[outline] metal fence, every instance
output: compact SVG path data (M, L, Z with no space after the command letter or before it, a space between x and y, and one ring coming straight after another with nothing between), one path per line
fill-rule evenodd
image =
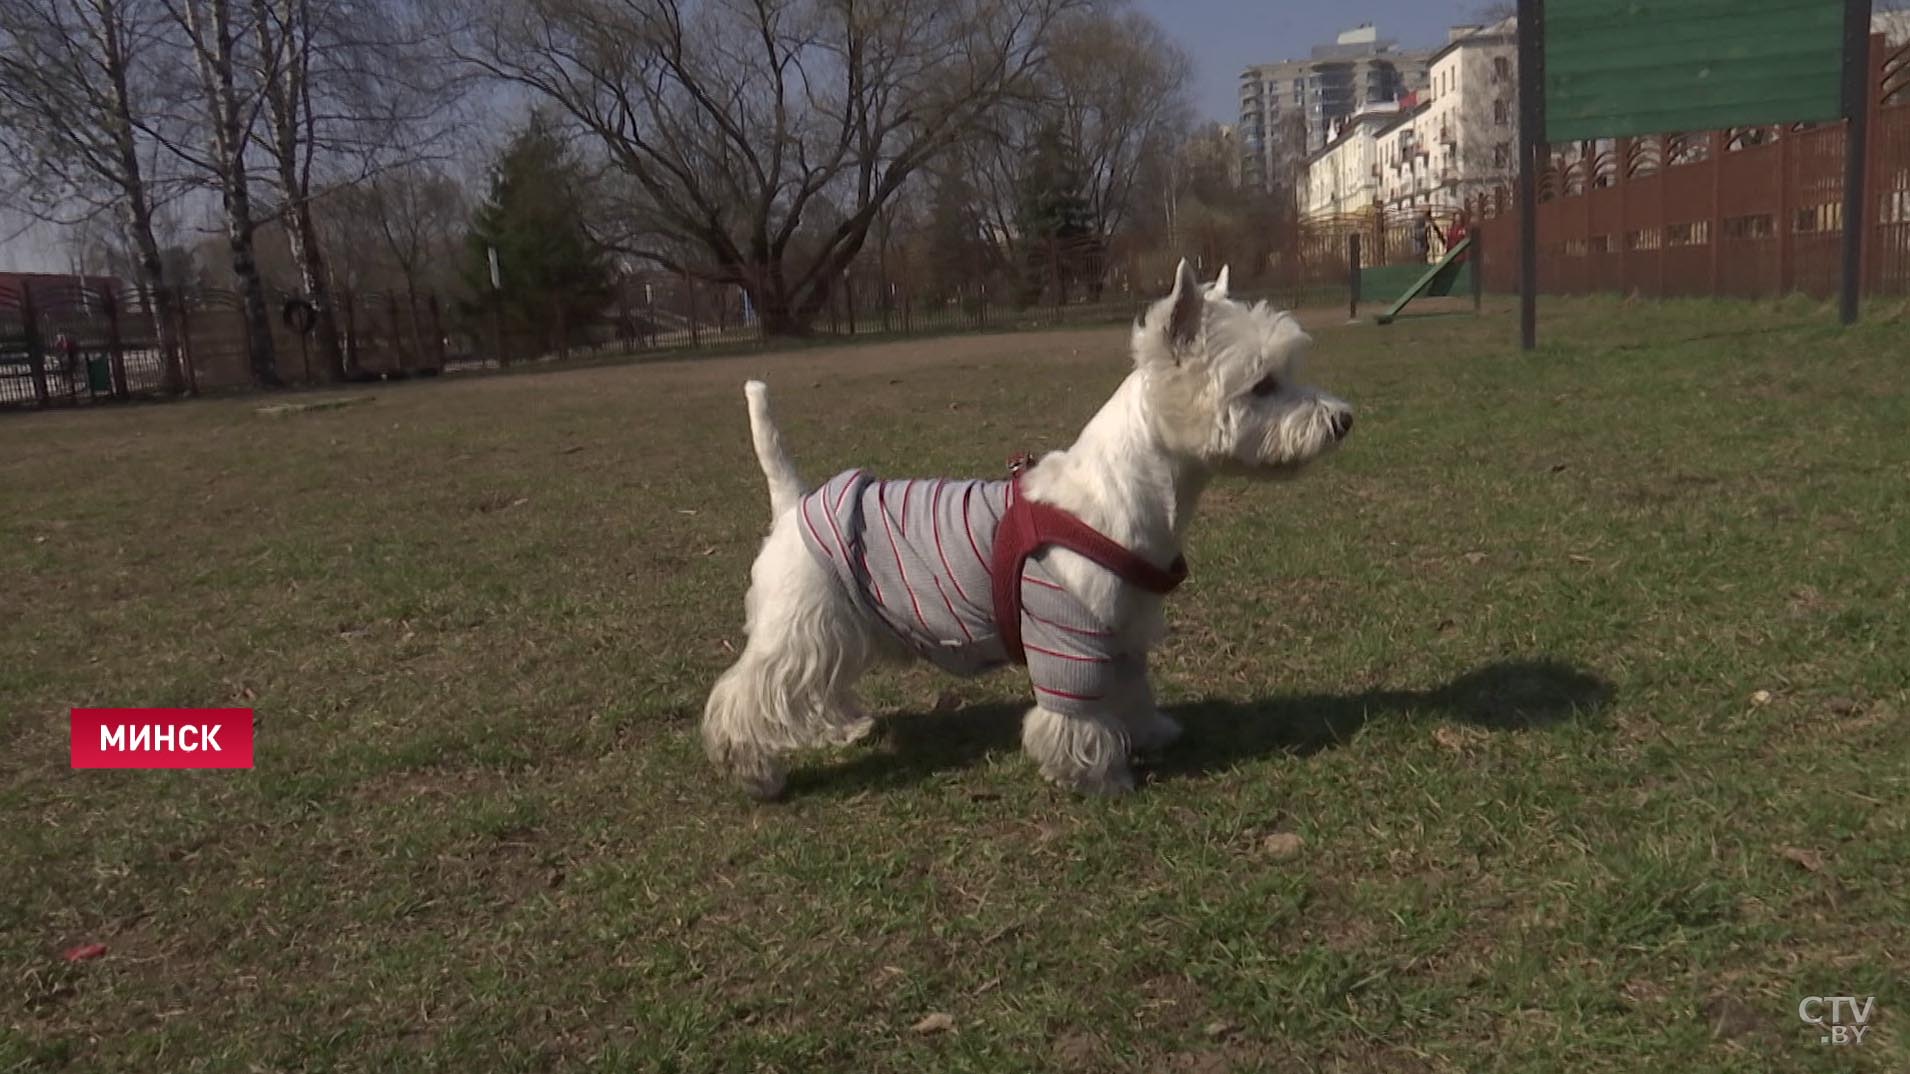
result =
M560 294L536 317L520 303L508 315L484 296L453 303L433 294L339 292L334 299L348 379L401 377L591 354L660 355L701 350L775 345L741 287L716 285L685 275L635 273L617 279L610 293L586 311ZM0 406L50 406L156 393L162 388L161 317L169 317L185 392L246 387L254 382L248 358L252 331L238 292L200 287L170 293L166 302L112 279L41 276L0 280ZM808 329L815 340L911 336L1108 323L1131 318L1170 287L1178 256L1170 250L1142 250L1090 240L1067 240L1026 248L1009 263L936 263L921 249L895 248L866 256L835 280ZM1295 249L1232 265L1235 290L1290 306L1336 301L1344 252ZM295 294L270 290L266 307L277 376L289 383L321 383L318 347ZM1226 250L1210 242L1203 274L1217 273Z
M29 276L0 281L0 406L48 406L150 395L162 390L166 363L159 330L161 318L169 320L183 391L194 392L247 386L253 382L248 357L252 332L238 293L214 289L181 289L159 302L154 295L109 279ZM354 379L433 374L446 367L448 337L437 297L344 293L338 298L337 311L346 377ZM268 317L277 372L289 382L319 382L318 357L309 329L309 306L299 296L273 291L267 295Z
M154 320L141 307L127 308L111 283L95 279L43 280L18 279L0 283L0 405L27 403L37 405L136 395L159 389L163 359L153 333Z

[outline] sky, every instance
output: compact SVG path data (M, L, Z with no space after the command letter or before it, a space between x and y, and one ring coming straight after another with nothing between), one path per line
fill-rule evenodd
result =
M1193 99L1199 119L1233 123L1238 119L1238 75L1246 66L1305 57L1313 45L1332 42L1339 32L1369 21L1377 25L1382 39L1393 39L1406 49L1443 45L1449 25L1467 22L1482 4L1472 0L1357 0L1353 3L1311 0L1133 0L1136 7L1152 16L1191 56L1194 69Z
M1191 56L1194 71L1193 100L1199 119L1234 123L1238 117L1237 75L1248 65L1304 57L1313 45L1331 42L1340 31L1368 21L1377 24L1381 37L1396 40L1403 48L1442 45L1448 25L1463 22L1481 6L1479 0L1357 0L1353 4L1321 0L1132 0L1136 7L1152 16ZM19 231L23 221L0 206L0 268L64 272L70 267L56 230L43 227Z
M4 206L0 206L0 271L64 271L68 266L60 250L58 229L33 224L27 217L11 212Z

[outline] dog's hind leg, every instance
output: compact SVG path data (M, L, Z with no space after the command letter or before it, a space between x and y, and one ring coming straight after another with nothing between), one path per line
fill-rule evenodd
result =
M781 794L786 780L780 755L808 746L852 740L867 732L866 719L850 700L850 689L873 658L873 642L835 578L811 555L801 538L795 511L780 517L753 566L751 587L746 600L748 639L742 656L718 679L706 704L701 731L707 755L755 797L769 799Z

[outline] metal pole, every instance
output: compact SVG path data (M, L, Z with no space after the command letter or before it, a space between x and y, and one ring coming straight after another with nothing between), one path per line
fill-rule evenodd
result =
M1483 298L1484 247L1483 238L1483 213L1481 212L1476 218L1468 233L1471 243L1471 248L1466 258L1471 275L1471 295L1475 314L1481 313Z
M45 350L38 325L32 285L25 279L20 282L21 302L20 309L25 347L34 386L36 404L41 407L50 406L50 388L46 373Z
M1358 309L1361 298L1361 235L1356 231L1348 234L1349 298L1349 320L1358 320Z
M487 257L491 287L490 300L493 341L493 349L500 369L508 366L508 358L506 354L503 328L500 260L496 246L487 246Z
M1537 166L1543 147L1543 0L1517 0L1518 35L1520 147L1519 154L1521 347L1529 351L1536 347L1536 302L1538 283L1537 246Z
M1863 275L1863 232L1866 221L1866 167L1869 104L1872 88L1869 84L1869 45L1871 0L1846 0L1843 70L1843 100L1846 123L1846 159L1843 206L1841 321L1847 326L1857 322Z

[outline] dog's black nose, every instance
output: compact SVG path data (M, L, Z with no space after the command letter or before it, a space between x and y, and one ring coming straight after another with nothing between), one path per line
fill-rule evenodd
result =
M1354 423L1354 417L1351 411L1342 411L1334 415L1330 420L1330 426L1335 439L1343 439L1349 434Z

